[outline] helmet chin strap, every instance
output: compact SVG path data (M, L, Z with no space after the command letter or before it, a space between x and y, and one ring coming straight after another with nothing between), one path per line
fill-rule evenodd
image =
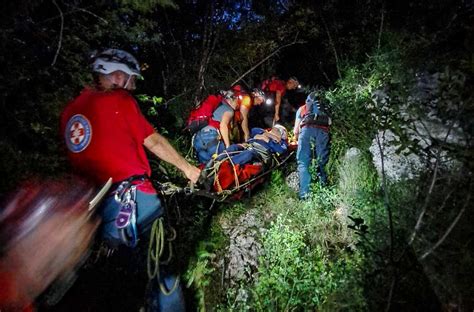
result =
M130 82L132 75L128 75L128 78L124 86L123 85L123 89L127 89L128 86Z
M128 77L127 81L123 87L125 89L127 89L128 85L130 82L130 78L132 78L132 75L128 75Z
M132 77L132 75L128 75L128 77L125 83L124 82L121 78L120 80L117 76L108 75L106 75L103 77L107 80L107 84L105 85L101 85L106 89L127 89L131 81Z

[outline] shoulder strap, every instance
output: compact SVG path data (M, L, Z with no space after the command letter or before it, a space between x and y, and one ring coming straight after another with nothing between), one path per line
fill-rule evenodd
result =
M303 118L306 113L307 113L307 109L306 105L307 104L303 105L301 110L300 113L300 118Z

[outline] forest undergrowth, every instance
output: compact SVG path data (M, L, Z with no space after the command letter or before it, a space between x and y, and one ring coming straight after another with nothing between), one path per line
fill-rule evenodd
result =
M365 250L364 240L373 245L373 236L377 221L382 223L385 218L376 218L374 211L380 210L381 205L376 192L378 185L374 170L366 156L358 155L351 159L343 160L339 168L337 183L327 188L315 187L310 199L303 201L297 199L296 193L286 185L282 171L274 172L269 185L252 199L226 208L213 220L211 237L222 237L212 243L199 245L196 259L188 273L189 280L193 282L201 309L216 310L248 311L333 310L366 310L369 306L365 296L365 277L374 267ZM220 275L220 268L212 267L216 262L215 257L221 257L227 243L219 229L223 219L235 220L237 215L245 213L244 207L249 210L255 208L266 223L265 230L261 236L263 252L258 261L258 269L254 280L226 289L224 293L215 291L216 286L214 274Z
M469 70L450 65L433 75L437 81L432 90L420 89L419 69L406 62L413 49L390 35L390 43L370 56L364 64L346 66L342 79L337 81L332 89L319 91L320 96L332 109L334 124L331 130L330 186L323 188L315 183L310 200L299 202L295 190L288 187L284 178L292 169L274 172L266 188L246 201L223 207L212 221L211 230L198 248L188 270L187 279L194 288L200 310L241 311L337 311L341 310L354 311L441 310L443 305L469 306L469 295L473 287L462 276L471 272L467 264L472 254L471 244L457 244L454 239L468 233L467 222L457 222L464 211L460 204L468 206L470 202L469 152L469 123L459 116L459 109L468 111L473 99L463 86L469 79ZM226 252L229 248L229 239L222 227L245 217L248 210L261 218L261 229L255 232L262 249L256 266L247 268L248 278L235 283L226 283ZM388 179L383 167L384 145L380 142L389 131L396 134L397 155L416 154L424 163L424 168L417 178ZM467 136L466 145L455 147L435 139L427 145L407 134L407 129L413 128L431 114L439 114L439 123L448 129L455 121ZM377 172L370 149L371 144L382 151L382 172ZM447 205L453 209L446 220L439 217ZM443 263L460 263L455 269L441 269ZM458 167L442 167L448 161L456 161ZM445 247L432 254L437 245L436 240ZM454 227L453 238L444 241ZM454 260L448 254L462 255ZM428 72L434 70L428 66L424 69Z

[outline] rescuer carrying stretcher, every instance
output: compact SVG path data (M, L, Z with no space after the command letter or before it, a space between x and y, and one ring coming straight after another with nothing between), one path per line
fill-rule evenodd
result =
M151 168L145 152L145 148L159 158L175 166L192 182L196 182L200 174L200 170L189 163L179 154L163 136L156 132L152 125L145 119L130 92L134 90L136 79L141 77L140 67L136 59L130 53L116 49L108 49L94 55L90 61L95 84L84 89L79 96L67 105L61 116L61 129L70 162L77 173L100 185L111 177L115 185L99 211L103 220L100 233L103 239L112 247L119 245L136 246L139 238L145 238L150 235L150 229L153 223L153 235L159 226L161 218L165 217L161 201L150 180ZM176 311L184 311L184 301L180 292L174 292L173 296L162 297L167 288L177 288L172 286L163 285L163 276L158 268L159 258L157 253L149 253L148 259L151 288L156 290L157 298L152 298L149 310L155 311L164 302L173 302ZM150 236L150 247L154 242L155 236ZM177 278L172 284L179 285Z

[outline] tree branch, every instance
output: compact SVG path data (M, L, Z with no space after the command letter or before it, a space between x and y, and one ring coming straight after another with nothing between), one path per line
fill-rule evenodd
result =
M198 80L197 91L194 100L196 106L199 102L198 100L202 92L205 88L205 74L212 54L215 48L217 40L217 33L214 29L213 24L214 4L215 3L211 2L208 7L208 13L204 27L203 34L202 49L202 53L198 75Z
M382 3L381 18L380 25L379 29L378 40L377 50L380 50L381 42L381 37L384 23L385 7L385 2Z
M382 137L383 143L380 141L380 137L377 132L376 138L381 160L382 186L384 197L384 205L386 210L388 214L390 234L390 258L391 264L393 261L393 251L394 237L393 220L392 211L389 203L387 187L385 171L385 160L382 144L385 143L385 130L382 131Z
M331 80L330 80L328 75L327 74L324 70L320 61L318 64L318 67L321 72L325 78L328 83L331 83Z
M64 12L62 14L52 17L36 22L28 20L28 22L22 22L17 24L20 25L24 25L32 22L35 26L44 24L55 20L59 18L61 18L61 16L65 16L73 14L77 12L78 11L80 11L78 7L70 11ZM7 29L3 29L2 31L7 33L16 31L15 30L15 28L9 28ZM94 14L91 12L90 12L90 13Z
M432 180L421 212L419 216L413 232L408 242L408 246L412 244L421 226L421 223L424 216L426 212L431 195L433 191L437 176L439 165L441 154L441 149L438 149L438 150L436 154L436 161ZM454 125L454 122L452 122L447 132L443 141L444 142L446 142L449 136ZM430 136L431 138L431 135L428 130L427 127L426 130ZM424 123L421 124L425 127Z
M63 13L61 9L57 3L56 0L52 0L53 4L55 5L59 12L60 13L61 23L59 38L58 45L55 55L51 64L52 68L55 64L61 48L63 35L64 23L64 17Z
M336 48L331 35L330 34L328 27L325 20L323 16L321 16L321 19L325 28L326 32L327 33L330 45L333 51L336 63L336 67L339 79L340 78L342 78L339 66L339 60Z
M305 43L302 41L297 41L297 38L299 33L297 33L293 41L292 42L279 47L252 67L239 77L233 82L230 84L232 85L236 84L238 82L243 79L243 78L254 70L270 58L276 54L282 49L292 45L300 43Z
M390 287L389 294L386 307L385 310L387 312L389 312L391 307L391 304L393 296L393 292L395 288L395 286L397 279L395 274L394 277L392 279L391 285Z
M412 244L417 234L421 227L422 221L426 212L431 195L433 191L437 176L439 165L439 155L437 155L434 171L430 186L427 194L425 200L422 210L418 218L414 229L412 233L408 242L408 246Z
M471 195L470 190L467 198L461 210L456 217L452 223L444 234L438 241L435 245L434 245L426 252L420 257L420 260L423 260L429 255L438 247L441 245L453 229L465 211L470 201ZM471 186L469 189L471 190Z
M103 22L104 24L108 24L108 21L94 13L86 9L78 7L71 5L66 4L66 5L71 7L78 11L83 12L92 16Z
M289 10L288 6L281 0L279 0L280 5L287 11Z
M193 90L192 89L186 90L185 91L175 96L174 96L162 104L166 105L171 102L177 99L178 98L179 98L188 93Z
M229 66L233 72L237 75L239 74L235 68L230 64L229 65ZM241 79L243 82L247 87L248 88L250 89L251 87L245 80Z

